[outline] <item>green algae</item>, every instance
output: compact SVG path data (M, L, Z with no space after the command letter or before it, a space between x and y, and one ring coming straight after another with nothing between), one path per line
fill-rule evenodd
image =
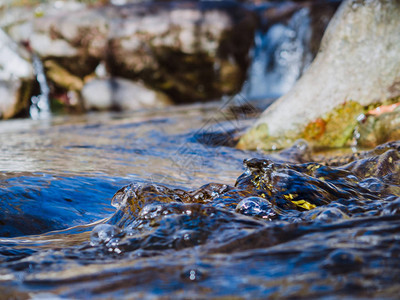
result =
M261 123L256 126L251 128L246 134L241 137L236 147L240 149L261 150L268 151L273 150L277 150L290 147L294 141L300 138L297 133L292 131L288 131L285 135L277 136L279 137L269 135L269 131L267 123Z
M321 118L307 124L300 136L301 137L311 142L315 148L335 148L347 146L352 139L354 130L357 124L357 117L366 112L366 109L358 103L354 101L348 101L334 109Z

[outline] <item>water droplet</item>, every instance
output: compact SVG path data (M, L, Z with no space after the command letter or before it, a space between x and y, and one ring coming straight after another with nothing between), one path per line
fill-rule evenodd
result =
M361 256L357 255L354 251L341 249L337 249L330 253L326 260L322 263L322 267L329 270L334 273L345 273L359 270L363 264L363 260Z

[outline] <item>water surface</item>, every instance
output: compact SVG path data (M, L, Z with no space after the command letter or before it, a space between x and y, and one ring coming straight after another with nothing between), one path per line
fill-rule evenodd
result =
M165 111L149 111L126 114L114 113L95 113L83 116L55 117L47 121L15 120L0 123L0 193L1 197L0 258L0 292L7 298L142 298L192 298L221 297L286 299L335 298L358 298L395 299L398 294L400 235L400 159L398 143L387 144L375 150L351 155L344 159L333 159L318 162L303 142L278 154L265 154L238 150L232 147L240 133L253 122L259 110L257 105L229 102L212 103L205 106L176 107Z

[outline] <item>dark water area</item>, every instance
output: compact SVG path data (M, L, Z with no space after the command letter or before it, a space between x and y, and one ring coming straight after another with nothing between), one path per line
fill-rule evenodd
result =
M0 124L0 191L1 195L0 254L0 291L3 299L138 299L266 298L271 299L396 299L399 291L397 280L400 274L400 167L399 142L392 142L373 150L326 158L311 153L303 141L280 153L266 154L238 150L232 147L240 134L264 107L230 99L229 101L128 114L95 113L84 116L56 117L46 121L21 120L7 121Z

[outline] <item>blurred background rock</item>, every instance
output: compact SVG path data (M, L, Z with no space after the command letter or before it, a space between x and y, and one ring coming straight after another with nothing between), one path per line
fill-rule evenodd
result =
M0 101L1 118L28 116L34 104L34 111L39 112L44 104L36 99L43 91L37 76L45 76L41 83L48 85L48 99L42 98L54 112L84 112L91 109L114 109L127 110L215 100L241 92L249 99L275 98L288 91L308 66L317 52L322 35L340 1L174 1L125 1L121 0L99 1L2 1L0 6L1 48L8 53L0 62L5 74L2 78L1 90L4 95ZM130 93L119 90L134 85L141 86ZM9 64L16 70L27 70L19 73L10 69ZM124 84L109 84L123 79ZM35 69L34 56L40 61ZM155 101L154 94L161 100Z

